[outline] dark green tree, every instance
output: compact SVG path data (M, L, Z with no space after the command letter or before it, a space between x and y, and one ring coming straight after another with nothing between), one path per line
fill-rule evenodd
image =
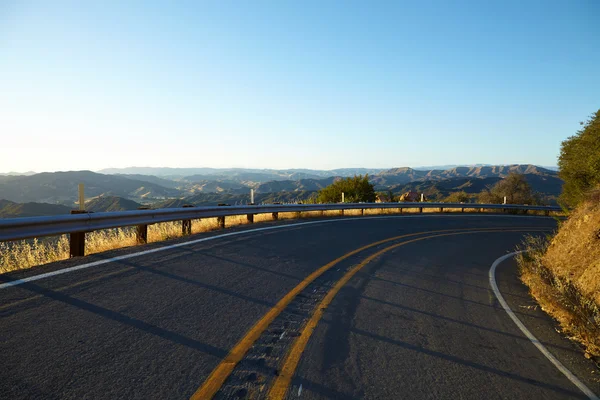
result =
M339 203L342 199L342 194L344 192L345 202L374 202L376 197L374 187L369 181L368 175L360 175L352 177L343 178L320 190L317 198L319 203Z
M560 178L564 180L563 190L560 198L560 202L568 206L574 207L587 197L588 193L600 184L600 109L586 122L581 124L584 127L575 134L562 142L558 164Z
M478 197L479 203L490 204L502 204L505 196L507 199L507 204L538 204L539 202L538 196L534 193L523 175L515 173L510 173L507 177L498 182L492 187L481 192Z

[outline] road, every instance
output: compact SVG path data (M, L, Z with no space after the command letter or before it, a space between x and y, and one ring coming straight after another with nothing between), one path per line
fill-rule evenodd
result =
M160 243L62 262L11 275L0 276L0 281L34 277L31 281L0 289L0 398L88 399L137 398L175 399L200 398L211 382L217 384L216 398L266 398L269 388L287 379L285 397L292 399L507 398L587 398L543 356L507 315L489 288L488 271L495 259L515 249L526 233L543 234L557 226L551 218L481 215L441 216L420 216L344 218L304 223L272 223L231 229L167 243ZM577 347L554 331L553 324L534 304L516 277L514 262L509 260L498 268L497 283L510 306L546 347L591 389L599 394L598 373ZM287 358L307 334L305 346L299 349L297 364L291 365ZM244 347L244 355L229 368L223 361L232 359L232 351ZM66 269L96 261L104 263L65 273ZM256 325L268 315L274 316L262 330ZM323 273L308 283L308 277L326 267ZM304 327L319 315L313 331ZM289 296L289 304L279 310L276 306ZM35 279L40 273L57 273L43 279ZM228 371L216 379L213 370ZM295 297L289 293L304 284ZM329 295L331 303L321 306ZM137 254L141 250L157 251Z

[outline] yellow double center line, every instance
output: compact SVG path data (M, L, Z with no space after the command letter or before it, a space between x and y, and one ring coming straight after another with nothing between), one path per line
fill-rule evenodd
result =
M406 241L389 246L371 255L347 272L325 296L293 345L286 359L279 375L268 394L268 399L280 399L284 398L301 356L314 329L317 325L327 307L342 287L361 269L371 261L388 251L407 244L431 238L455 235L490 232L514 232L539 230L540 228L519 227L507 230L496 228L474 228L427 231L402 235L375 242L352 251L328 263L312 273L287 294L255 324L239 342L233 347L229 353L213 371L203 384L192 396L191 400L211 399L218 391L237 365L260 336L280 313L284 310L295 297L311 283L325 272L342 261L364 250L393 241L409 237L423 235L427 236Z

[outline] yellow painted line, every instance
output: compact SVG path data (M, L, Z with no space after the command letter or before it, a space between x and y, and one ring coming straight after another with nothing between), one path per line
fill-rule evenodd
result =
M134 267L127 267L120 270L104 274L85 280L69 285L60 287L56 289L48 289L55 291L62 291L80 286L89 283L105 278L112 276L121 274L129 271L136 268ZM5 304L0 306L0 311L12 307L45 297L43 294L39 294L27 298L15 301L11 303Z
M338 263L362 251L378 245L403 238L427 234L460 231L477 229L477 231L485 231L499 228L461 228L459 229L450 229L431 231L426 231L402 235L386 239L369 244L352 251L328 263L312 273L308 276L287 294L256 323L235 346L231 349L229 353L211 373L200 388L191 396L190 400L199 400L212 399L236 366L242 359L254 343L273 321L287 306L296 296L318 277ZM521 228L524 229L537 229L535 228Z
M406 241L389 246L371 255L347 272L334 286L327 294L316 308L314 313L311 318L302 330L301 335L297 338L287 356L282 368L267 397L270 400L278 400L283 399L288 389L302 354L312 334L323 314L325 310L342 287L361 269L376 258L389 251L405 245L419 241L440 237L458 235L489 232L511 232L532 231L532 229L511 229L509 230L499 229L493 230L477 230L466 232L459 232L440 234L427 236Z

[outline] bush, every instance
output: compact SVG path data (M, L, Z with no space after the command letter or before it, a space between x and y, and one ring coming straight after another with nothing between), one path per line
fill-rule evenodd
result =
M464 191L459 191L461 192L456 192L452 193L447 197L444 200L444 202L451 203L468 203L470 200L470 196Z
M337 203L341 202L342 196L344 192L345 202L374 202L376 198L374 187L369 181L368 175L361 175L352 177L343 178L320 190L317 198L319 203Z
M559 165L559 177L564 180L563 190L559 200L568 206L575 207L585 199L588 192L600 183L600 109L585 123L581 123L584 127L574 135L562 142L558 165Z

